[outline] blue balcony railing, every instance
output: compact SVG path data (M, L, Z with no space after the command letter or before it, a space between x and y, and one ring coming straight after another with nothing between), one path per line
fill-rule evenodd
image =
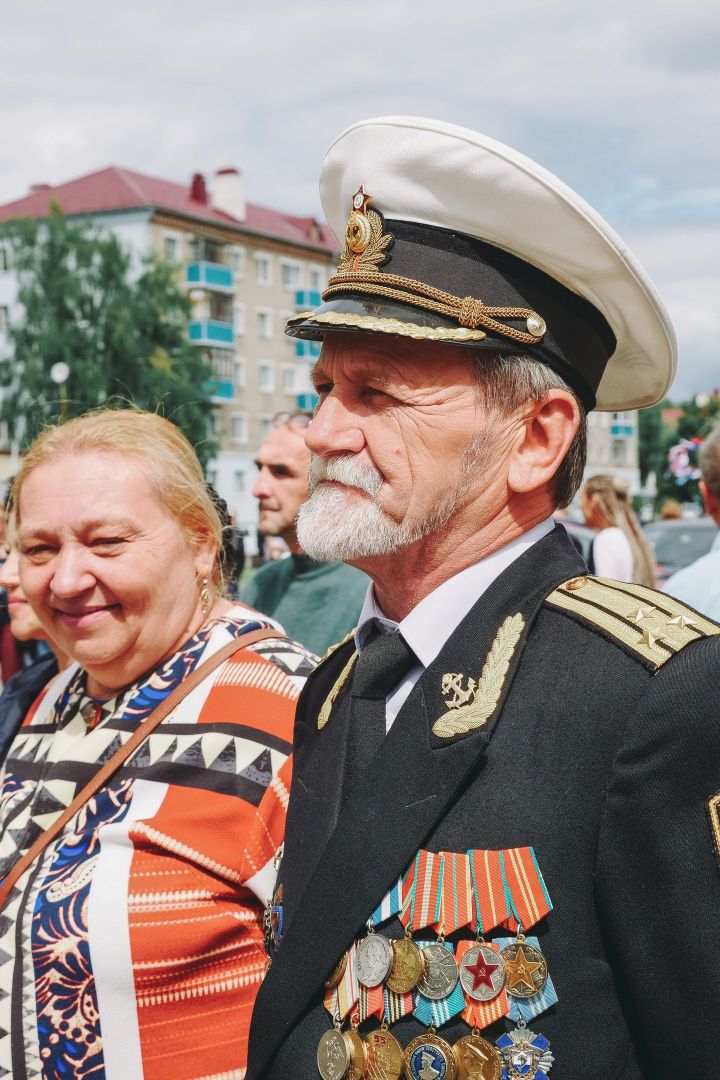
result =
M219 398L225 400L232 400L234 397L234 390L232 381L216 379L208 380L207 386L207 390L210 396L214 398Z
M232 323L218 320L204 319L191 322L188 327L188 337L191 342L198 345L211 346L223 348L232 348L234 343L234 328Z
M225 292L232 292L234 288L234 275L232 269L220 264L204 261L188 264L186 276L186 281L188 285L203 287L210 290Z
M314 290L297 290L295 296L295 303L297 308L303 310L318 307L321 303L321 296L320 291Z
M611 423L611 436L616 437L631 438L634 433L634 428L632 424Z
M296 340L295 345L295 353L297 358L317 358L320 354L321 346L321 342L305 340Z
M319 396L313 392L308 392L297 395L296 400L296 404L298 409L306 412L310 412L314 411L318 404L319 400Z

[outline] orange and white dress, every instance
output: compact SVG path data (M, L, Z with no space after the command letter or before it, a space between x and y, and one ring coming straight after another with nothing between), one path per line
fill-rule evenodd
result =
M0 1077L132 1080L240 1080L244 1078L250 1013L264 971L263 910L274 884L273 858L283 838L290 779L292 726L296 699L315 658L300 646L282 639L265 639L227 660L198 685L143 743L111 781L78 814L14 888L0 917ZM110 702L97 703L86 697L84 672L75 665L56 677L32 709L14 741L0 777L0 878L73 798L96 770L193 668L233 638L266 625L239 608L200 631L169 660Z

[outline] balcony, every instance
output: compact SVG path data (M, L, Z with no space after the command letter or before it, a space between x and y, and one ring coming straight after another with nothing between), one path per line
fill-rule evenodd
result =
M322 303L320 291L314 290L297 290L295 294L295 300L296 308L300 310L306 310L317 307Z
M223 348L232 348L234 344L234 328L231 322L209 319L191 321L188 327L188 339L194 344L202 346L209 346Z
M208 290L226 293L234 291L234 274L232 269L221 264L205 261L198 261L188 265L186 275L186 283L190 286L204 288Z
M634 427L632 424L618 423L613 422L611 425L610 429L612 437L619 438L631 438L634 434Z
M295 354L297 358L312 359L319 357L322 343L318 341L300 340L296 340L295 345Z
M211 379L206 384L209 395L214 399L219 399L223 401L233 400L234 396L234 390L232 381L219 379Z

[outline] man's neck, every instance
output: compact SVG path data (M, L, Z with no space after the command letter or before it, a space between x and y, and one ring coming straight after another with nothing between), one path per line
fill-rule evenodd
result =
M394 554L353 561L354 565L369 575L374 581L376 599L384 614L390 619L400 622L428 595L449 579L525 533L551 515L552 508L544 504L513 510L507 506L485 525L474 529L470 524L459 530L457 522L451 521L443 528Z

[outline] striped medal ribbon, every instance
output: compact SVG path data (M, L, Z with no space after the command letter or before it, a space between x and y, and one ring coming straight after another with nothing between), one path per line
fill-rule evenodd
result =
M473 921L473 909L472 886L469 859L465 853L441 852L440 891L440 908L439 917L433 925L436 931L447 936L470 925Z
M460 1015L465 1007L465 999L459 979L450 994L441 1000L432 1000L424 996L419 989L414 991L415 1002L413 1012L416 1018L427 1027L439 1027L454 1017ZM435 942L426 940L415 942L421 949ZM443 947L447 949L450 953L454 953L453 945L448 942L442 942Z
M549 974L541 991L534 996L522 999L515 997L509 997L509 1019L517 1023L521 1020L527 1022L535 1018L558 1002L557 994ZM516 939L512 938L497 938L493 943L493 947L497 946L501 950L510 945L514 944ZM540 951L540 944L538 938L533 936L526 936L527 944Z
M437 922L440 913L442 860L438 853L420 850L417 854L412 868L403 884L403 893L409 900L409 904L404 902L399 917L404 926L414 931L433 925Z
M359 995L359 987L355 967L355 960L356 950L354 944L346 954L343 974L336 986L326 991L323 999L325 1008L333 1018L338 1017L342 1020L346 1019L358 1003Z
M512 931L522 930L526 931L534 926L552 910L552 905L532 846L505 850L499 853L508 906L514 918L504 925Z

